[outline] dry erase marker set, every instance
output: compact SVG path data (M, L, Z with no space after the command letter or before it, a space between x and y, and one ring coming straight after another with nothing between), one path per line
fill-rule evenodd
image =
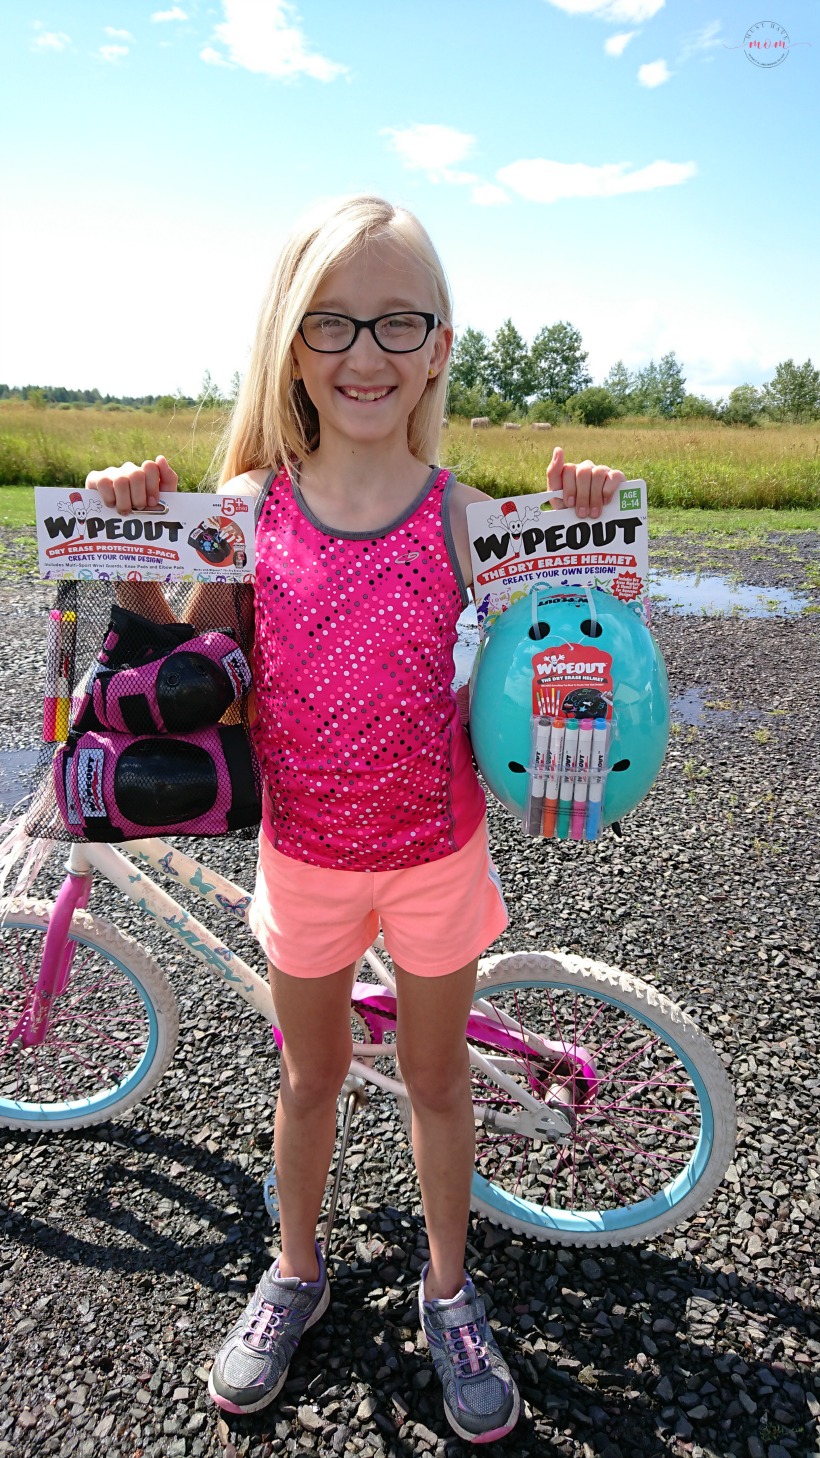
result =
M564 840L595 841L602 831L602 804L606 786L610 725L606 718L573 720L560 712L554 715L542 714L532 715L530 751L523 819L523 830L530 836Z

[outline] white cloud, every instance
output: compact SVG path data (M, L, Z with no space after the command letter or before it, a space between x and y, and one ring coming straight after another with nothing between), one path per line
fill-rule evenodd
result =
M546 0L551 4L565 12L574 15L590 15L595 18L622 23L641 23L650 19L664 6L666 0Z
M432 177L460 162L473 150L475 143L473 136L442 125L430 124L418 124L401 128L383 128L379 134L391 138L390 144L405 166L413 170L424 170ZM470 182L479 180L470 174L462 174L460 179L453 177L444 180Z
M61 32L42 31L40 34L36 35L32 43L34 47L45 50L62 51L71 43L69 36Z
M497 206L511 201L506 192L500 187L483 179L475 173L459 169L454 165L464 160L474 149L476 140L474 136L443 125L433 124L416 124L401 128L383 128L379 134L390 139L390 145L408 169L425 172L430 183L472 187L471 200L479 206Z
M173 6L170 10L162 11L157 11L150 16L150 21L156 23L161 23L175 21L182 21L188 18L187 13L178 6Z
M228 67L229 63L224 58L221 53L212 48L206 46L200 52L200 59L207 64L219 66Z
M120 59L129 54L129 47L115 44L109 44L100 46L97 56L106 63L118 63Z
M651 63L647 63L639 67L637 75L640 84L648 88L654 88L670 80L671 74L664 59L660 59Z
M723 48L724 42L719 34L721 24L720 20L714 20L705 26L699 31L691 34L685 39L677 59L679 63L686 61L692 57L717 48ZM707 55L706 60L714 59Z
M605 52L609 55L616 57L620 57L623 53L627 45L632 38L640 32L635 31L631 31L623 33L619 33L609 37L605 42L604 46Z
M134 39L133 35L126 30L117 29L106 25L104 33L116 41L117 39L133 43Z
M502 188L490 183L482 182L474 186L471 195L473 202L481 206L495 206L507 204L511 201L508 194Z
M657 161L631 172L628 163L605 164L595 167L580 163L571 164L538 158L520 160L500 169L496 175L499 182L525 199L536 202L551 203L567 198L588 197L608 197L681 184L696 175L697 169L694 162L680 163Z
M292 80L301 74L326 83L347 72L348 68L313 51L300 25L301 16L288 0L227 0L222 0L225 19L214 28L214 40L227 49L229 63L254 73L267 75L279 80ZM202 58L213 64L213 48L208 47Z

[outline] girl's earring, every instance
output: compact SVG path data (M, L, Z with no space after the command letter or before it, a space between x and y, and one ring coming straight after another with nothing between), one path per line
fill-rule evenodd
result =
M299 369L294 367L293 374L293 382L301 381L301 375Z
M432 379L436 377L436 372L430 368L428 371L428 379Z

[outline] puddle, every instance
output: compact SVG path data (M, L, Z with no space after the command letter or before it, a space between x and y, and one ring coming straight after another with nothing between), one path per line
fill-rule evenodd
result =
M718 696L718 690L702 689L693 687L670 699L671 718L687 725L702 725L706 723L730 723L737 725L758 722L767 718L766 711L750 708L745 705L734 705ZM778 712L779 700L774 700L770 712Z
M734 584L722 576L701 574L657 575L649 573L650 601L664 610L682 614L702 614L712 616L772 617L799 613L810 604L810 598L786 588L759 587L748 584Z
M31 780L32 772L38 761L40 754L40 748L23 750L0 750L0 810L5 811L12 810L31 789Z

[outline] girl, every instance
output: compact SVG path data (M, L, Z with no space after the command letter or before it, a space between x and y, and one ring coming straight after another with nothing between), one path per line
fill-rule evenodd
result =
M412 1138L431 1255L420 1281L419 1316L442 1385L447 1419L460 1436L477 1444L502 1437L517 1423L520 1397L463 1264L475 1146L465 1031L479 956L507 925L506 909L488 852L485 804L451 686L456 625L471 580L465 507L484 496L436 465L453 335L451 302L441 264L424 229L411 214L374 197L360 195L298 228L284 248L263 305L251 361L229 430L221 479L225 491L254 493L257 516L254 671L258 711L254 732L264 780L263 822L251 925L267 956L283 1051L274 1137L282 1248L216 1357L209 1380L212 1399L231 1413L255 1412L276 1398L301 1335L329 1306L328 1280L315 1232L335 1141L337 1097L351 1060L350 993L358 959L381 927L394 964L398 999L397 1053L413 1109ZM87 484L124 512L150 504L178 482L166 459L90 474ZM558 447L547 479L580 514L596 516L625 476L606 467L566 465Z

